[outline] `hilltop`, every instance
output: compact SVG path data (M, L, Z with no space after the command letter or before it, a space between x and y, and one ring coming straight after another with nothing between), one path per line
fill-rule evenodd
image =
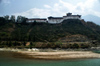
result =
M89 45L94 44L93 46L99 45L100 35L100 26L95 24L96 23L90 22L85 22L84 20L72 19L67 19L69 20L65 20L61 23L56 24L44 23L38 22L28 23L24 22L20 23L13 22L9 20L9 21L4 20L0 21L1 25L0 23L0 41L1 39L0 43L2 46L5 45L11 46L12 43L14 47L15 46L26 46L27 42L30 42L30 46L32 43L32 47L34 43L35 47L52 47L56 48L54 46L59 47L61 47L60 45L61 43L63 48L64 46L66 49L65 45L72 44L72 45L77 44L80 46L79 44L81 43L82 45L85 44L87 45L85 46L91 46ZM59 46L55 45L58 44ZM52 44L54 45L53 47ZM68 49L68 46L67 47Z

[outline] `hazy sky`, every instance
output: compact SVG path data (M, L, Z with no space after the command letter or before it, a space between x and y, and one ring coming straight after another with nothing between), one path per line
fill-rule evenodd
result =
M25 16L31 18L38 17L42 17L42 18L50 16L61 16L66 15L67 12L72 12L74 14L79 14L83 16L90 15L97 16L95 17L100 17L100 0L0 0L0 16L9 15L16 15L16 16L20 15Z

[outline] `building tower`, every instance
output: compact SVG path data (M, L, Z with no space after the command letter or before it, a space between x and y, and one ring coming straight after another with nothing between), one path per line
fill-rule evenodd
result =
M71 16L73 14L71 13L67 13L67 16Z

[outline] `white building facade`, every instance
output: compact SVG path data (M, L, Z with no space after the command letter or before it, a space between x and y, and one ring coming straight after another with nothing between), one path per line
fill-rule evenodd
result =
M47 19L44 19L40 18L42 19L38 18L33 18L31 19L27 19L26 21L27 23L32 22L47 22Z
M63 19L62 17L48 17L48 23L54 23L52 24L56 23L60 23L64 20Z
M48 23L60 23L65 20L70 19L77 19L81 20L81 15L72 15L72 13L67 13L67 15L62 17L48 17Z
M46 22L54 24L60 23L64 21L64 20L71 19L77 19L81 20L81 15L72 15L72 13L67 13L66 16L60 17L51 17L53 16L48 17L48 21L46 18L37 18L27 19L26 21L27 23L36 22Z
M76 15L74 16L63 16L63 20L70 19L77 19L81 20L81 18L80 18Z

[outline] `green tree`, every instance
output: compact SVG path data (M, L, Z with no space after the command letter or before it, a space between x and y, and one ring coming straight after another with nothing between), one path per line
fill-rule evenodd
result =
M27 24L26 23L27 18L22 16L18 16L17 19L17 23Z
M34 43L30 42L29 48L32 49L33 44Z
M26 46L26 42L24 40L23 45L24 46Z
M12 42L10 40L9 43L8 47L11 47L12 46Z
M5 20L7 20L8 22L9 18L9 15L5 15L7 16L4 16Z
M17 46L17 42L15 40L14 45L15 46Z
M61 48L62 48L62 42L61 41L57 41L56 43L56 47Z
M13 14L10 19L12 22L15 22L15 16Z
M0 26L5 25L6 21L4 17L0 17Z
M7 40L6 42L6 46L9 46L9 42Z
M73 44L73 48L77 48L78 50L79 46L79 45L75 43Z

